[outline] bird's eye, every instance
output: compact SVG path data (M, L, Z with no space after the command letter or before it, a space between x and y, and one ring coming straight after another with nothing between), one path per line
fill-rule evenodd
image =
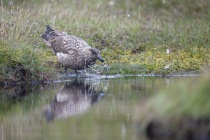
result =
M94 51L91 53L96 54L96 52Z
M93 55L94 54L97 54L95 51L91 51Z

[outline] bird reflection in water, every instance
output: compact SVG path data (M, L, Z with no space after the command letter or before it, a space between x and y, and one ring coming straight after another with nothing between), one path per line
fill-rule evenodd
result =
M97 93L97 92L94 87L89 84L85 83L83 82L85 81L73 81L75 82L65 83L65 86L55 95L54 99L45 111L45 116L48 122L56 119L63 119L68 117L77 115L81 114L85 112L94 104L101 100L104 95L103 91Z

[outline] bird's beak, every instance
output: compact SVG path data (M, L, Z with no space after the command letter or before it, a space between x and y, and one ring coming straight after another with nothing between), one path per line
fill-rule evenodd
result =
M104 62L104 60L99 54L97 58L97 59L102 62Z

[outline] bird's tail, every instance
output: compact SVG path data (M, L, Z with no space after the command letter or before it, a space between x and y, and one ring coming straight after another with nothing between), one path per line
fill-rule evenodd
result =
M51 33L55 31L48 25L44 25L46 26L46 28L45 32L40 36L47 41L49 41Z

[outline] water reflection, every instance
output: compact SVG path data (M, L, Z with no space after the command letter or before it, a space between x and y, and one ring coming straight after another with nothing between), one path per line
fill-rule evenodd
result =
M26 85L12 86L4 87L0 87L0 117L4 116L8 112L12 112L12 110L18 106L20 106L24 108L25 110L29 110L37 105L38 102L34 102L38 99L41 99L48 98L47 94L43 95L42 94L41 95L42 91L52 89L52 86L50 86L45 84L41 85L41 84L39 85ZM57 87L55 86L54 86L55 88Z
M11 100L16 101L20 101L28 94L35 91L39 91L39 88L41 87L35 86L32 88L31 86L19 85L21 86L16 86L4 88L5 87L0 87L0 92L1 98L4 94L5 95L7 99L11 101Z
M188 78L184 77L159 78L157 77L117 77L119 78L99 79L94 79L88 78L66 83L56 83L45 85L41 85L26 87L23 86L15 87L0 88L0 139L35 140L77 139L96 140L119 139L132 140L136 139L147 140L144 135L137 137L137 133L132 122L137 110L144 110L144 106L142 104L155 95L159 89L169 87L173 84ZM64 119L61 121L55 121L51 124L46 122L58 119Z
M45 116L48 122L49 121L56 119L63 119L72 116L81 114L85 112L94 104L101 100L101 99L104 95L103 91L96 91L94 85L95 84L85 83L84 80L77 81L79 80L77 80L74 81L65 83L64 87L55 95L54 99L45 111Z

